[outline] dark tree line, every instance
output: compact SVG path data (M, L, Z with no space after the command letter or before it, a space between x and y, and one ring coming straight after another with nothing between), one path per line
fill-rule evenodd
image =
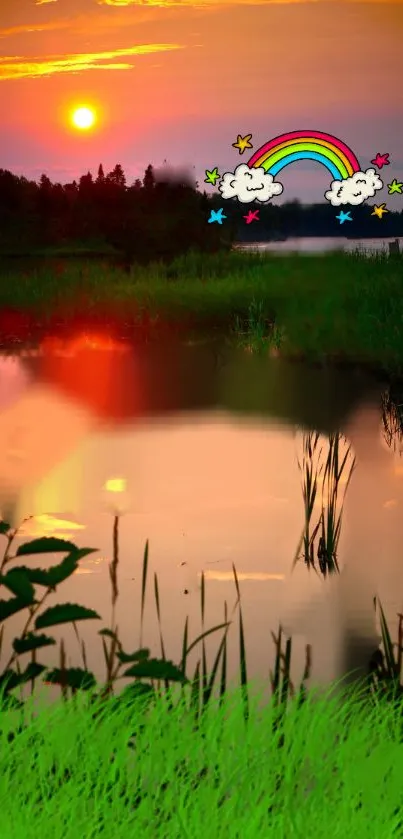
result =
M326 236L345 235L354 237L403 235L403 212L389 212L382 219L372 216L370 206L366 205L350 208L353 221L340 225L336 218L338 210L327 203L303 206L296 200L281 205L269 204L259 206L259 220L246 225L244 217L252 205L240 205L236 200L224 201L217 191L211 195L198 189L198 184L186 173L173 174L166 168L156 172L150 163L141 179L128 186L122 165L118 164L106 175L101 163L95 179L91 172L68 184L53 183L44 173L38 183L0 168L0 253L30 253L45 247L73 247L78 243L92 247L110 245L117 249L127 262L146 262L157 259L169 260L190 249L208 252L229 248L234 241L258 241L295 236ZM226 217L222 224L208 224L211 210L222 207Z
M53 183L44 173L38 183L0 169L0 252L5 253L28 253L41 248L79 244L93 247L110 245L117 249L127 261L147 262L153 259L169 260L187 250L214 251L231 246L232 225L221 226L207 223L211 209L217 205L217 199L199 191L186 174L156 173L151 164L147 168L142 181L138 180L127 186L125 174L119 163L106 175L101 163L95 179L90 171L77 181L68 184Z

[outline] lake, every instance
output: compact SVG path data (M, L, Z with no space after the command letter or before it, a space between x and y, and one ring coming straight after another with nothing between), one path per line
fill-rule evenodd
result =
M389 243L396 241L395 237L385 238L363 239L348 239L345 237L342 236L338 237L311 237L289 238L284 241L262 242L243 244L238 244L233 247L239 250L251 250L264 251L286 255L291 253L310 254L315 254L328 253L335 250L339 250L347 252L357 251L370 254L388 252L389 250ZM403 248L403 239L399 238L400 250Z
M245 625L249 678L266 678L275 658L271 632L277 632L280 620L293 637L292 675L297 682L303 671L305 643L313 643L312 682L324 682L339 675L347 654L352 669L377 645L372 596L379 593L395 640L398 612L403 611L402 514L403 467L398 444L382 430L380 404L385 385L362 372L288 362L207 344L132 347L128 344L101 346L84 338L74 344L45 345L25 353L0 357L0 508L4 518L14 523L29 515L36 517L24 526L23 539L40 535L59 535L99 551L80 562L80 568L47 602L77 602L95 609L104 620L83 622L80 629L88 648L88 662L99 679L105 675L102 648L97 632L110 619L110 588L108 565L112 549L113 510L120 512L120 580L117 612L120 634L125 650L134 650L139 640L141 564L147 538L150 546L150 572L143 642L160 655L152 576L158 574L164 639L168 657L179 662L185 616L189 614L191 639L200 632L200 574L206 574L206 627L223 622L225 599L230 611L236 599L231 567L234 562L240 579ZM298 466L304 430L318 429L325 449L328 434L340 429L352 445L358 462L347 492L340 549L341 576L328 582L299 563L293 572L292 563L303 526L301 476ZM56 638L65 637L70 666L80 666L79 647L71 627L53 633ZM230 633L229 677L237 673L238 639L236 622ZM3 659L21 622L17 616L7 622ZM41 660L56 665L56 648L41 652ZM208 640L210 668L220 636ZM27 560L36 566L48 567L57 557ZM111 492L118 479L128 482L124 493Z

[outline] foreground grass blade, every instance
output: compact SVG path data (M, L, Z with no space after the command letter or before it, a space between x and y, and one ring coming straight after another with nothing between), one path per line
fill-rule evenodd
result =
M148 569L149 549L149 543L147 539L144 551L142 572L141 591L141 599L140 622L140 632L139 645L141 649L143 645L143 625L144 613L146 590Z
M233 572L238 598L239 628L240 674L240 682L242 691L243 703L243 709L245 722L247 722L249 717L249 706L247 682L247 676L246 655L244 633L243 618L241 604L241 597L239 583L235 567L236 566L232 563Z

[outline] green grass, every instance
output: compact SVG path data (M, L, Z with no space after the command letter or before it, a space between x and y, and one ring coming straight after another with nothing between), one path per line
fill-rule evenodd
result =
M288 839L292 837L383 839L401 836L403 813L401 790L403 763L401 708L380 702L369 711L356 694L342 699L336 692L319 695L312 693L302 705L292 702L286 712L271 701L263 706L257 689L250 689L250 716L246 725L238 690L230 693L222 704L212 701L197 727L183 696L171 704L162 700L152 705L135 705L105 701L94 720L97 704L90 702L90 694L67 704L61 700L50 707L26 703L25 728L18 731L19 717L15 714L2 717L0 744L2 756L0 777L1 839L63 839L140 836L146 839L178 839L210 835L217 839Z
M231 252L211 256L191 254L178 259L168 267L158 263L145 268L133 267L130 275L106 263L73 263L61 260L59 266L50 263L31 271L3 270L0 276L0 309L10 307L32 312L44 319L50 319L56 310L68 317L90 314L97 310L107 313L109 318L128 319L141 316L144 311L163 320L181 322L188 328L205 329L218 328L238 337L240 344L256 343L263 348L274 347L286 355L300 355L313 359L340 359L372 364L393 371L403 368L403 257L369 256L333 253L322 257L289 255L279 259L267 254L246 254Z

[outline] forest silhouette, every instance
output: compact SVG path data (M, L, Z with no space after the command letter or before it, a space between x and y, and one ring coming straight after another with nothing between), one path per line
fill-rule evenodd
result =
M209 195L186 171L176 172L166 166L158 171L149 163L142 180L138 179L128 186L123 168L119 163L107 175L100 163L95 179L90 171L67 184L54 183L43 173L38 183L0 168L0 255L30 255L45 248L61 248L74 254L74 248L88 246L89 250L103 252L106 247L119 256L124 264L146 264L155 260L169 261L189 250L209 253L230 248L234 242L252 242L311 236L347 236L351 238L403 236L403 211L389 211L381 220L371 214L371 206L363 205L352 208L352 221L341 225L336 218L338 210L326 202L304 205L296 200L280 204L253 205L253 210L259 208L259 219L248 225L244 218L252 206L239 203L236 199L224 201L217 189ZM209 223L211 211L223 207L223 224Z

